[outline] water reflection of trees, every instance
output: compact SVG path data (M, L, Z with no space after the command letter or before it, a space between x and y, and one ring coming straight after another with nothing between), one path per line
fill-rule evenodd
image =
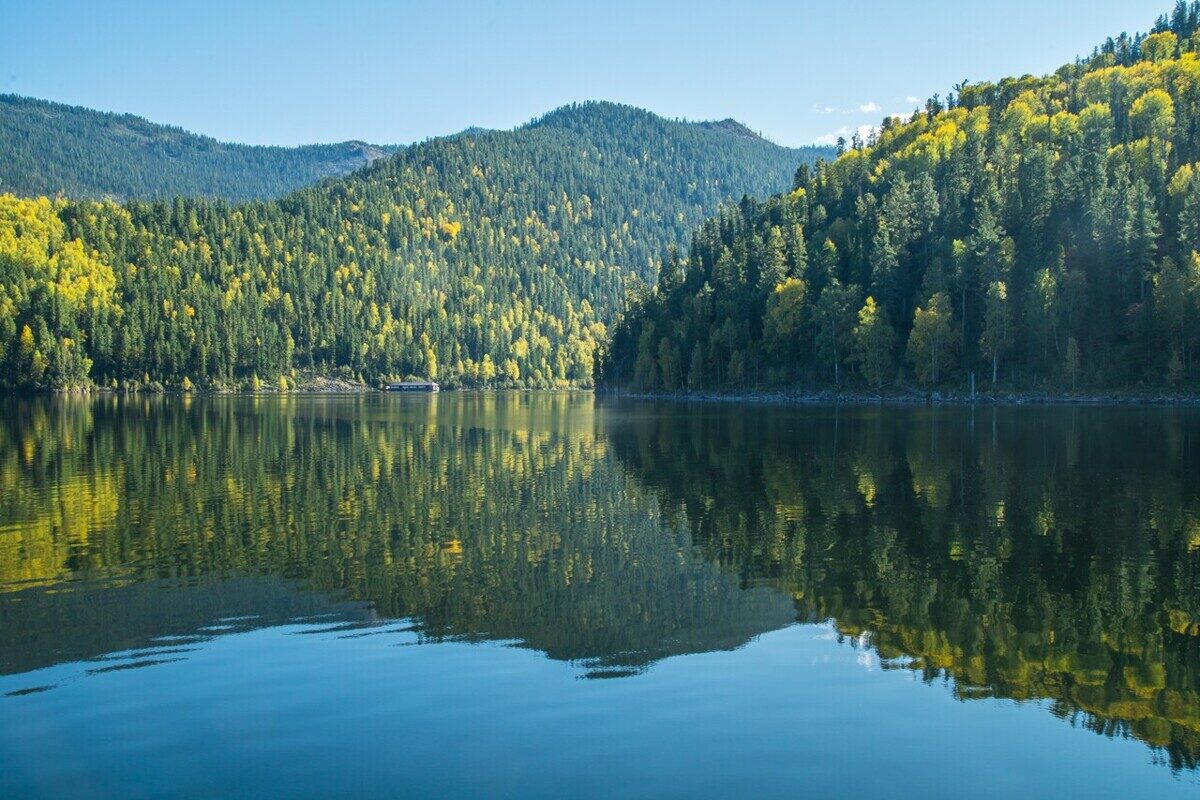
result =
M770 588L747 593L730 574L690 556L690 535L683 525L663 525L655 500L616 466L595 424L590 396L448 395L438 398L339 398L53 401L9 402L0 425L0 634L0 640L15 641L16 627L46 629L39 644L26 642L22 664L48 662L107 641L125 646L130 628L154 628L155 604L135 605L99 619L71 614L62 586L103 595L110 604L143 595L113 592L115 586L154 580L185 591L199 580L256 575L288 578L339 599L368 601L379 616L412 618L424 638L513 639L558 658L584 661L597 676L635 669L667 655L732 647L795 618L791 603Z
M614 675L667 655L731 647L794 618L834 619L845 636L868 637L883 658L932 678L950 674L958 695L1047 700L1056 714L1109 734L1129 734L1163 749L1176 766L1195 766L1200 748L1200 418L1185 413L1125 410L780 410L612 404L577 395L449 395L437 398L339 398L53 401L6 401L0 416L0 644L21 642L19 669L129 646L131 631L147 637L205 621L206 608L261 607L261 590L228 578L280 577L336 600L362 601L374 616L410 618L425 638L510 639ZM171 628L162 626L163 586L192 593ZM123 605L118 613L81 613L100 599ZM277 618L306 606L279 592ZM115 590L153 582L158 594ZM198 584L219 589L211 601L194 594Z
M625 413L611 406L608 439L622 462L657 494L666 520L685 523L702 555L750 584L766 583L790 593L804 619L834 619L844 635L866 635L882 657L933 678L950 674L959 696L1050 700L1054 713L1104 733L1131 735L1163 749L1175 767L1196 767L1200 744L1200 417L1157 410L913 410L909 409L785 410L694 408L691 413Z

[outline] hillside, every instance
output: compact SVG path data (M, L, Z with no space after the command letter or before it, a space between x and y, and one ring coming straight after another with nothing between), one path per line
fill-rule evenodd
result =
M183 195L195 195L236 201L277 197L326 177L345 175L397 148L355 142L287 148L230 144L127 114L114 114L12 95L0 96L0 191L27 197L64 194L73 198L155 199Z
M462 134L416 144L344 178L304 188L276 201L235 205L195 198L127 203L0 199L0 382L11 387L67 387L92 381L214 387L289 382L297 369L358 375L368 380L415 373L453 385L561 386L591 383L594 354L634 278L652 279L665 252L728 199L767 194L790 184L798 164L811 163L823 150L796 151L698 124L666 120L634 108L604 102L564 107L515 130Z
M688 257L663 272L656 288L633 304L599 367L605 386L657 391L732 389L769 386L880 389L899 385L965 389L974 375L980 388L1062 391L1126 389L1196 390L1200 298L1200 4L1181 4L1147 36L1121 36L1051 74L960 85L943 101L935 96L912 121L886 120L871 141L855 143L840 159L799 174L791 192L725 209L696 232Z

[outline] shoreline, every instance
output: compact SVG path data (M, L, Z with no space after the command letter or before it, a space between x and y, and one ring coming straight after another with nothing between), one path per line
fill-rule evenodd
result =
M1200 394L1186 394L1117 392L1065 394L1036 392L978 393L973 397L967 392L924 392L912 390L883 393L849 391L784 389L718 392L634 392L576 387L561 389L547 389L508 387L458 387L439 390L451 393L489 392L589 392L600 398L688 403L730 403L805 406L1078 406L1101 407L1200 407ZM336 379L308 380L282 391L275 386L265 385L256 388L192 388L187 390L160 387L114 388L102 386L75 387L58 389L0 391L0 396L49 396L68 397L91 396L183 396L210 397L307 395L320 396L389 394L382 388L363 383Z
M914 391L890 393L842 392L832 390L810 391L780 389L772 390L721 392L686 392L664 393L595 390L598 397L695 403L735 403L777 405L839 405L856 406L879 405L904 406L993 406L1200 407L1200 395L1155 393L1138 394L1121 392L1064 394L1030 392L978 393L973 397L968 393L954 392L922 392Z

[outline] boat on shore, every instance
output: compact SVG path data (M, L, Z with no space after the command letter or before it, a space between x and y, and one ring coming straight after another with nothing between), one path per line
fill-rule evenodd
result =
M384 390L390 392L440 392L440 387L435 381L428 381L415 380L409 381L390 382L384 385Z

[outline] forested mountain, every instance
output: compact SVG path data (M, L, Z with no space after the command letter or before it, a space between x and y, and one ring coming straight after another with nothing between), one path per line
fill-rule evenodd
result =
M108 113L13 95L0 95L0 191L27 197L64 194L72 198L158 199L182 195L197 195L234 201L277 197L326 177L345 175L397 149L354 141L335 144L294 147L255 146L225 143L175 127L156 124L132 115Z
M772 385L877 389L899 384L964 389L975 374L981 387L1063 391L1166 386L1194 390L1200 380L1197 347L1200 342L1200 49L1200 3L1181 4L1146 36L1120 36L1051 75L958 85L944 101L936 96L912 120L889 119L869 142L854 141L836 161L798 170L792 192L728 207L700 228L685 259L672 259L654 290L637 300L617 329L599 372L603 385L653 391L700 390Z
M722 124L715 126L666 120L627 106L592 102L563 108L513 131L479 131L417 144L343 179L322 182L275 201L235 204L196 198L131 203L0 198L0 375L8 387L66 387L88 383L160 381L170 386L230 386L290 380L296 368L354 374L369 380L415 373L451 384L545 386L590 383L595 349L624 300L627 281L654 277L663 253L727 199L772 192L789 183L798 163L811 163L824 150L791 151Z

